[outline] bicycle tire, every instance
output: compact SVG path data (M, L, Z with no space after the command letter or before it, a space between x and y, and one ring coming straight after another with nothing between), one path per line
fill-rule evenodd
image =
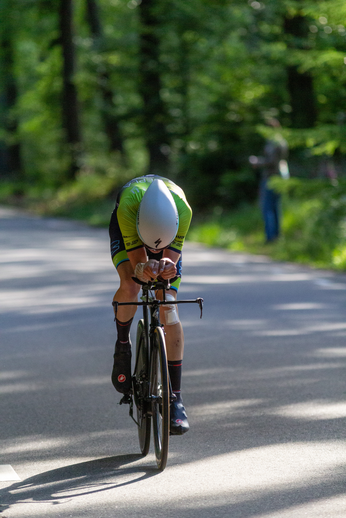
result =
M137 326L136 345L136 361L133 379L133 387L134 399L137 411L138 436L140 449L143 456L148 455L150 444L150 435L151 421L149 412L150 406L148 402L149 382L149 360L148 345L144 325L144 320L140 319Z
M150 396L152 400L151 406L153 425L153 433L156 462L159 470L164 470L166 466L168 456L169 440L170 399L169 380L164 333L161 327L157 327L153 332L150 363Z

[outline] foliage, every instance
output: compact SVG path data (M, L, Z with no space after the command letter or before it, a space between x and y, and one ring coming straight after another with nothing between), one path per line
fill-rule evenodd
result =
M3 0L0 9L0 71L5 80L0 83L0 177L3 185L2 196L13 201L42 199L43 206L53 199L56 212L70 207L93 202L87 193L93 191L99 204L125 179L148 172L151 156L150 102L160 101L157 112L156 145L169 164L168 174L184 188L195 212L209 212L216 206L225 213L238 207L250 206L257 197L258 180L248 165L248 156L261 153L264 141L270 135L263 122L269 117L277 117L283 125L283 133L290 147L289 161L291 177L342 179L345 169L346 129L345 5L341 0L283 0L250 1L233 0L154 0L150 2L110 0L91 0L98 9L99 27L93 29L86 15L87 1L74 2L73 28L76 57L76 74L71 78L77 87L81 118L82 142L77 152L79 172L74 182L69 182L68 171L71 148L66 145L62 116L63 62L59 24L59 3L48 0ZM324 229L327 219L337 217L341 204L326 185L326 193L321 186L317 201L299 199L299 208L315 233L318 223ZM310 87L299 98L314 115L314 122L305 126L297 126L297 104L289 84L289 74ZM15 145L20 146L22 169L18 177L8 165L7 155ZM316 250L315 238L308 246L322 262L339 237L321 235L325 243L325 252ZM143 63L142 34L156 43L153 59ZM143 26L143 11L149 8L153 10L145 12L155 24ZM110 144L110 126L117 129L116 144ZM150 70L155 70L156 86L150 89ZM342 262L343 253L341 247L334 260ZM114 148L121 150L121 157L114 158ZM15 97L8 96L15 85L17 93ZM143 85L148 99L144 108ZM293 197L287 193L286 199L293 205ZM162 146L157 130L162 127ZM301 258L312 253L300 250ZM290 233L298 222L289 225Z
M236 210L230 211L226 211L219 207L215 209L212 215L194 218L188 236L188 240L199 242L209 246L226 248L233 251L245 251L255 253L262 249L263 235L262 223L260 211L257 204L244 204Z
M346 181L340 181L316 180L312 181L293 179L286 182L275 178L272 182L274 188L283 194L284 219L283 224L283 235L278 252L279 256L283 254L285 258L306 262L311 262L316 265L326 265L343 267L342 255L345 241L346 205Z
M75 180L65 184L53 192L46 192L46 196L33 196L28 201L29 207L34 208L36 212L59 216L67 216L72 218L85 220L94 225L96 224L101 225L108 222L111 210L114 205L116 194L123 184L133 177L133 173L122 165L121 156L114 154L111 161L106 162L101 156L95 161L95 156L91 157L88 163L88 167L84 166L80 171Z
M346 270L346 181L331 182L326 180L309 180L297 179L283 180L276 178L271 180L272 185L282 196L282 234L279 240L273 244L264 245L264 234L261 214L258 205L251 205L243 206L235 211L224 213L221 209L206 221L196 221L189 234L189 239L201 242L211 246L224 247L231 250L241 250L254 253L262 253L267 254L278 260L291 261L309 264L318 267Z

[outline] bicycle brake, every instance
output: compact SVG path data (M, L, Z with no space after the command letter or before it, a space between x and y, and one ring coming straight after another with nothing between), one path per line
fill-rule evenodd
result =
M198 298L197 301L199 305L200 311L200 319L202 319L203 311L203 302L204 302L203 298Z

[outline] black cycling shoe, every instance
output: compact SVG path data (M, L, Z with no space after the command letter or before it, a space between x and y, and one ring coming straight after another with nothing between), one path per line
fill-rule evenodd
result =
M189 430L189 424L187 419L187 415L182 401L173 401L170 405L170 435L182 435Z
M131 368L131 356L132 358L131 350L119 350L118 344L116 343L115 351L114 356L114 362L111 379L112 379L112 383L116 390L121 393L126 394L130 392L132 387Z

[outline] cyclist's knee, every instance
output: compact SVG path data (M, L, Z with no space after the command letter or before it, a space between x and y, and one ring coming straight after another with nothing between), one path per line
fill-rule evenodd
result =
M132 279L128 279L124 280L121 280L120 287L119 289L122 291L129 300L133 300L138 294L140 290L140 285L136 284Z
M117 272L120 278L120 285L119 290L127 300L132 300L136 298L140 290L140 286L134 282L132 278L133 276L133 269L129 261L126 261L118 266Z
M172 303L173 304L169 304L162 306L161 307L162 311L161 315L162 323L167 326L178 324L180 323L179 315L178 312L177 305ZM168 293L166 295L166 301L168 302L172 301L172 302L176 300L174 296L172 294Z

